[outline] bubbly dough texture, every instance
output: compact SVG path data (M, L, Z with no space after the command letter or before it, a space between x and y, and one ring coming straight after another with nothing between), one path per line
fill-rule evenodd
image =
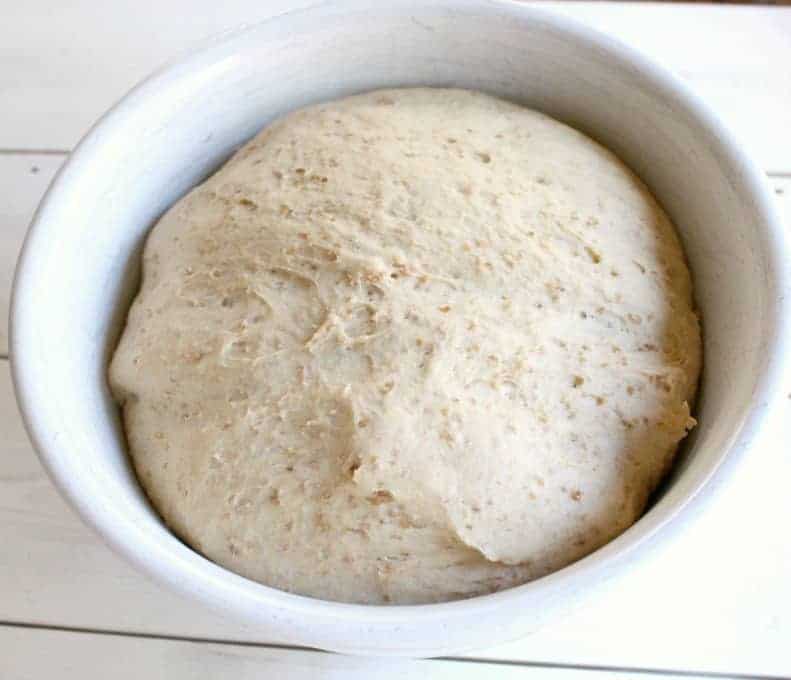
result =
M699 375L701 343L685 259L671 223L638 179L616 158L586 136L546 116L479 93L438 88L378 91L298 111L265 128L217 173L173 206L154 228L145 247L142 284L111 365L109 381L123 413L133 465L152 502L175 533L208 558L264 584L315 597L359 603L422 603L472 596L519 584L565 566L614 538L637 519L693 421L689 408Z

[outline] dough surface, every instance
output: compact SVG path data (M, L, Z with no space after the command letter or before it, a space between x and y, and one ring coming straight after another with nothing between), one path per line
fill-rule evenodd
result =
M208 558L240 574L284 590L325 599L364 603L423 603L474 596L526 582L577 560L618 535L638 518L694 420L689 415L700 368L701 339L684 255L670 221L637 178L613 155L579 132L534 111L478 93L445 89L406 89L374 92L298 111L268 126L213 176L174 205L154 227L145 246L142 283L110 367L110 387L122 407L131 460L150 499L174 533Z

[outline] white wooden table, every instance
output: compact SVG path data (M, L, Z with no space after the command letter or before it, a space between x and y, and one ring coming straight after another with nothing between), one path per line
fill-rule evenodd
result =
M691 676L791 677L791 448L784 433L777 432L743 464L738 476L679 538L652 554L607 593L585 602L567 618L520 641L455 659L422 661L373 661L290 648L260 638L254 629L221 617L148 581L108 550L61 500L40 467L20 423L9 380L6 321L10 283L18 247L40 196L86 127L139 78L206 35L310 1L266 2L251 0L138 0L131 2L28 0L22 3L0 0L0 356L0 679L180 678L207 677L264 678L547 678L551 680ZM760 162L779 201L791 221L791 8L595 3L550 4L553 9L579 18L633 45L682 76L725 120Z

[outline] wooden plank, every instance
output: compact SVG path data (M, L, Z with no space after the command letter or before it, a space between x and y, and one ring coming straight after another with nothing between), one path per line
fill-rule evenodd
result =
M0 154L0 185L6 189L0 193L0 357L7 356L8 307L14 268L18 251L41 196L66 157L61 154L52 155ZM776 178L772 180L779 199L786 199L780 204L791 205L791 178Z
M0 544L9 548L0 552L0 571L4 576L4 596L0 600L0 620L6 620L151 633L259 641L254 632L244 625L218 619L214 614L148 582L109 551L66 507L42 472L17 417L5 364L0 367L0 422L4 423L4 454L0 459ZM746 670L755 670L747 661L773 665L773 646L782 635L791 635L791 596L774 597L770 589L731 600L716 589L723 579L709 581L706 574L721 559L732 566L735 562L721 551L707 558L705 534L689 574L685 562L670 567L679 584L697 576L703 586L693 600L701 604L691 616L686 613L681 624L676 623L677 608L686 598L669 597L646 581L652 573L663 583L667 582L661 560L613 602L584 608L557 627L503 647L478 653L484 657L565 662L572 658L579 663L620 664L627 658L632 665L710 670L723 668L723 659L731 659ZM750 537L758 543L753 553L766 556L757 566L769 571L762 581L772 583L772 567L791 569L789 549L776 546L767 552L760 533ZM649 628L655 631L663 627L665 643L659 647L645 629L629 623L636 615L633 603L643 600L653 608ZM701 659L700 638L695 631L712 625L719 630L715 647L720 651ZM791 216L791 180L774 180L775 190ZM738 637L763 626L760 644L751 649L737 643ZM784 478L782 457L772 469L771 460L762 461L772 472L772 479ZM743 581L730 567L724 580ZM604 627L598 619L606 609L610 614ZM630 638L630 644L619 649L618 638ZM782 517L782 508L777 508L766 517ZM106 607L108 601L123 603L120 607ZM613 614L623 621L612 623ZM749 497L744 506L753 507Z
M791 676L791 662L786 645L791 636L791 544L787 540L787 481L791 476L791 462L781 444L760 451L742 467L737 484L678 538L640 563L606 593L585 601L566 618L519 641L469 654L468 658L524 662ZM0 621L222 640L262 642L254 628L219 616L148 581L114 555L67 508L41 470L17 418L7 368L0 361L0 415L4 437L0 466L0 572L3 581ZM791 179L775 183L787 207L791 207ZM788 441L781 432L771 442Z
M14 13L0 24L0 42L3 46L4 67L0 75L0 148L70 149L97 116L140 79L167 60L198 43L203 37L240 24L259 21L285 9L310 5L313 0L278 0L266 3L249 0L228 0L221 8L210 0L173 0L169 2L101 3L90 0L56 3L45 0L31 0L16 7ZM623 41L676 72L721 115L769 171L791 172L791 135L787 135L791 101L791 8L663 4L576 2L538 4L579 19Z
M632 680L645 675L627 671L534 667L438 660L411 660L352 657L305 650L167 639L147 638L45 629L0 626L0 675L5 680L40 680L48 677L63 680L83 680L90 677L110 677L114 680L139 680L143 678L167 680L182 680L202 678L233 678L237 680L260 680L265 677L283 680L347 680L375 678L379 680L479 680L484 677L502 680Z
M38 155L0 154L0 187L4 187L0 194L0 356L7 356L7 327L9 298L15 263L18 252L30 221L41 197L65 157L61 155Z

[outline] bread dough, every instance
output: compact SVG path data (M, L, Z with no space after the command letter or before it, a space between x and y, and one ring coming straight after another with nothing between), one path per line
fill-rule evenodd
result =
M571 563L620 534L638 518L693 421L689 414L699 372L701 344L688 270L672 224L639 180L612 154L584 135L544 115L480 93L445 88L377 91L298 111L265 128L212 177L173 206L152 230L145 248L142 285L110 368L110 384L123 412L131 459L150 500L176 534L208 558L240 574L281 589L325 599L363 603L423 603L467 597L526 582Z

